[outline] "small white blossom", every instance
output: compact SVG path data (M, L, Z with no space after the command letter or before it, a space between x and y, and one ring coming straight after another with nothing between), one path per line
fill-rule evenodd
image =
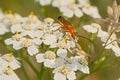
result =
M87 60L86 60L84 55L79 56L71 57L72 60L71 60L74 67L75 68L76 68L84 73L89 74L89 69Z
M90 25L84 25L83 28L85 30L88 32L95 33L100 32L98 31L102 28L101 27L99 24L93 23Z
M120 55L120 47L118 45L117 38L116 34L113 33L108 40L109 35L107 33L106 37L105 34L102 38L101 36L102 42L104 42L103 45L103 47L104 45L106 49L112 49L116 56L119 57Z
M69 2L70 4L64 6L62 6L60 7L60 11L63 12L63 15L69 17L70 18L74 16L74 15L78 17L84 16L83 15L83 13L79 7L79 5L74 2L76 1L72 0L69 0ZM72 3L70 3L70 2L71 2Z
M43 43L46 45L51 45L55 43L56 43L57 39L57 36L53 34L45 34L43 37Z
M9 80L7 79L12 80L20 80L16 74L15 74L13 70L20 68L20 64L11 53L10 54L6 54L1 57L0 58L0 80Z
M70 51L70 48L74 48L76 46L75 43L77 43L73 40L68 38L72 38L69 36L65 36L67 37L62 38L64 37L61 37L62 39L58 41L57 46L58 47L61 49L64 49Z
M80 7L83 7L91 3L90 2L89 0L88 0L78 0Z
M18 50L22 48L22 44L24 40L24 39L21 34L16 33L16 34L11 37L13 38L9 38L5 40L5 42L7 45L11 45L12 44L14 49Z
M11 31L12 33L21 32L23 31L22 26L21 24L15 24L11 26Z
M24 40L22 44L23 47L27 48L27 51L30 56L32 56L38 53L39 52L38 47L34 42L35 42L34 39L31 39L28 38L24 39Z
M14 18L15 17L11 14L5 14L2 22L5 24L7 25L5 26L9 26L12 25L12 21Z
M76 78L74 70L72 70L70 65L62 65L64 66L57 67L57 68L53 70L54 76L54 80L68 80L66 79L71 80L75 80Z
M29 36L30 38L34 38L36 36L35 31L36 33L36 29L38 26L38 24L28 23L29 22L23 24L23 31L20 33L24 36Z
M118 56L120 56L119 50L120 51L120 47L118 46L117 37L116 34L114 33L112 35L110 35L110 32L108 31L108 32L104 31L101 29L101 26L99 24L93 23L91 25L86 25L82 27L88 32L91 32L91 33L97 33L97 37L99 37L103 43L103 46L105 46L106 49L112 49L116 56L118 57ZM110 36L110 37L109 37ZM108 39L109 38L109 39Z
M22 29L21 29L21 33L23 36L27 36L31 38L35 38L35 37L38 37L42 33L38 30L38 28L41 25L41 21L32 12L28 17L23 18L24 21L23 21L23 23L17 26L21 26ZM19 28L20 28L20 27ZM20 29L19 30L20 30Z
M45 54L41 53L42 54L37 54L36 57L38 63L44 62L44 66L46 67L53 68L55 64L56 56L56 54L54 52L50 51L46 51Z
M57 51L57 55L60 57L65 58L67 55L67 50L65 49L58 49Z
M6 54L2 56L2 59L6 61L7 62L7 66L9 66L14 70L20 68L20 64L15 58L12 53L8 53L10 54Z
M24 19L23 21L23 17L18 14L15 13L13 16L13 19L11 21L12 25L23 23Z
M86 6L82 8L83 12L88 15L89 15L94 18L101 18L101 16L99 14L97 7L89 5L86 5Z
M19 78L11 68L9 65L7 68L6 66L6 68L2 74L0 74L0 80L21 80Z
M44 21L45 22L49 24L50 25L52 25L54 21L52 18L45 18Z

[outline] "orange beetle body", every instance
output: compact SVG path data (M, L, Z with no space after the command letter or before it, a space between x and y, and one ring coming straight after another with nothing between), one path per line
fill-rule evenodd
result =
M62 29L66 32L69 32L74 39L75 39L76 35L76 33L74 29L74 26L66 20L61 16L58 17L58 22L62 25Z

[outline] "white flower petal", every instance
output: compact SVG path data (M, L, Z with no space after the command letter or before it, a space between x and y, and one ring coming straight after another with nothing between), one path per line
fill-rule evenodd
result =
M83 12L79 9L76 9L75 11L75 15L78 17L82 17L83 16Z
M44 56L44 54L40 53L42 54L37 54L36 57L38 63L44 62L45 61Z
M58 73L59 71L59 67L56 67L53 71L52 73Z
M71 11L67 11L69 12L64 12L63 15L69 18L73 17L74 13Z
M55 60L55 65L56 67L64 65L65 60L62 58L57 58L56 62Z
M80 65L78 69L84 73L89 74L90 73L89 70L88 66L86 66Z
M90 0L78 0L78 1L81 6L82 7L86 5L88 5L89 1Z
M49 68L53 68L55 63L54 60L47 60L49 59L45 60L44 65L44 66Z
M42 42L43 41L38 38L35 38L31 41L33 41L33 43L37 44L35 45L40 45Z
M71 71L72 72L69 72L67 76L68 80L75 80L76 79L75 72Z
M36 37L35 36L35 32L33 31L28 31L27 35L32 38Z
M34 35L36 36L34 37L41 38L43 36L44 32L39 30L36 30Z
M58 46L57 43L54 43L50 45L50 48L56 48Z
M20 64L15 58L13 61L9 63L10 67L14 70L20 68Z
M22 41L14 41L13 44L13 48L16 50L18 50L22 48L22 42L24 41L20 40Z
M30 56L32 56L37 53L39 52L37 47L33 45L29 47L28 46L27 50Z
M54 78L54 80L66 80L66 76L60 73L55 73Z
M60 11L63 12L63 15L70 18L73 17L74 13L74 12L66 7L60 7Z
M84 30L86 30L87 32L96 33L98 31L97 28L96 28L91 25L85 25L83 26Z
M103 38L104 37L108 37L109 34L107 32L100 30L99 29L97 36L98 37ZM104 40L103 39L103 41L104 41Z
M49 5L51 1L52 0L39 0L39 1L42 6Z
M8 62L6 61L1 57L0 58L0 68L6 68L8 66Z
M13 42L12 38L9 38L5 40L5 43L8 45L12 44Z
M7 80L9 79L10 80L20 80L18 76L14 73L12 74L11 74Z
M67 55L67 50L65 49L58 49L57 51L57 55L63 58L65 58Z
M12 71L13 72L9 75L5 74L0 75L0 80L20 80L18 76Z
M54 44L57 40L57 36L55 35L47 34L46 33L45 38L44 42L43 40L44 44L49 45Z
M14 25L12 25L11 28L11 32L13 33L17 32L21 32L23 29L22 30L22 25L18 24Z
M112 46L112 49L115 53L116 57L119 57L120 55L120 48L115 46Z
M65 12L68 11L68 8L64 6L62 6L59 8L61 12Z
M68 40L67 45L69 45L69 48L74 48L76 44L75 45L75 41L69 41Z
M91 6L87 6L83 8L82 8L84 13L86 13L88 15L92 16L94 18L101 18L101 16L99 15L97 7Z

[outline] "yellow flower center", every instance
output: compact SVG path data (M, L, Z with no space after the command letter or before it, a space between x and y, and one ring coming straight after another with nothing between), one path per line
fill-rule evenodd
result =
M34 44L27 38L26 39L23 43L23 46L25 47L29 47Z
M29 24L31 23L26 23L24 27L25 30L27 30L31 31L32 29L31 25Z
M64 73L62 74L67 75L69 71L67 66L62 66L61 69L61 73Z
M47 51L45 54L45 58L49 59L50 60L55 60L56 58L56 57L55 53L51 51Z
M88 65L88 64L87 60L86 60L84 55L81 55L79 61L80 64L84 65Z
M53 23L55 21L51 18L47 18L43 20L45 21L45 22L49 24Z
M20 22L20 20L16 18L17 15L15 13L12 20L12 24L16 24Z
M9 65L4 72L4 74L9 75L13 73L12 69Z
M16 34L11 38L14 40L19 41L23 38L22 37L20 34L19 35L17 31Z
M35 16L34 12L31 12L29 16L29 21L33 23L35 23L39 21L37 17L38 16Z
M67 39L65 38L59 42L58 45L60 47L66 49L68 47L67 43Z
M44 30L48 28L44 25L40 25L38 28L40 29L38 30Z
M76 5L74 0L69 6L69 7L71 10L75 10L76 9Z
M4 59L9 62L13 61L15 59L13 55L13 53L9 53L11 54L7 54L3 56L3 60Z

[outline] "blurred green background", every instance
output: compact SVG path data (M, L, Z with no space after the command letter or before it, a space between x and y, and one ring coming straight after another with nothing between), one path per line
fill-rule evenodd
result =
M0 0L0 7L3 11L10 10L23 16L28 16L32 10L38 18L43 19L45 18L43 14L43 7L42 6L38 5L40 4L34 1L36 0ZM102 70L98 72L92 74L88 76L85 80L118 80L119 77L120 79L120 57L119 59L118 57L119 61L117 64L115 64L109 68L102 71ZM107 17L107 6L112 5L112 4L114 0L90 0L92 5L94 5L98 7L100 13L103 18ZM46 17L50 17L55 19L59 16L61 15L58 9L50 6L45 6L47 7L44 7L46 10L45 9L46 15L45 13ZM93 20L90 17L86 16L85 16L80 19L76 18L73 21L71 18L70 20L76 27L77 25L76 29L77 27L79 30L79 26L82 26L83 24L91 22L88 20ZM24 75L21 70L22 69L20 69L16 71L18 75L21 79L22 80L27 80L24 77ZM112 52L111 54L108 58L108 62L107 62L103 64L105 65L110 62L112 62L112 60L116 59L116 58ZM85 41L81 39L81 43L82 47L85 51L87 51L86 46L87 48L87 45ZM31 70L29 74L31 75L31 80L35 80L35 76L32 72ZM87 36L86 32L82 29L80 29L80 30L82 34L83 35ZM76 26L76 21L75 20L81 20L81 24L78 26L77 24ZM93 57L97 55L96 51L95 53L91 55L93 56ZM26 65L26 69L30 70L29 67L25 64ZM120 4L120 0L117 0L118 4ZM98 50L99 52L99 47L95 50L97 51ZM98 44L100 43L95 43ZM33 62L34 63L35 59ZM36 65L37 67L37 64Z

